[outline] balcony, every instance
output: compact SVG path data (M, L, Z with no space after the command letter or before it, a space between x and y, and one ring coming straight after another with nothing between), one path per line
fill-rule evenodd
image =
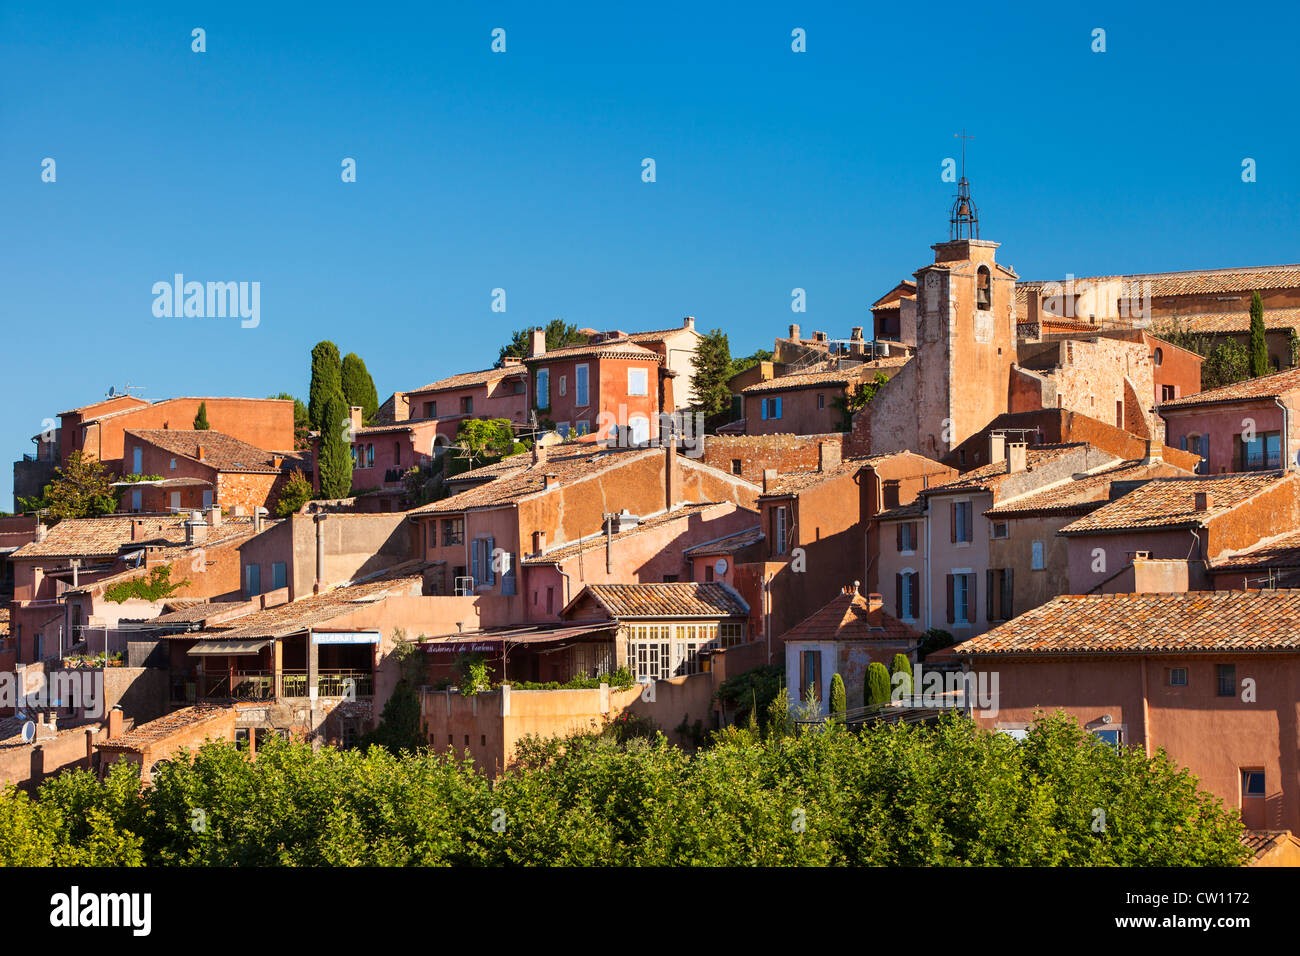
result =
M266 701L280 698L297 699L309 697L308 673L304 670L284 670L280 672L280 686L277 694L275 684L276 674L272 671L260 670L200 675L198 685L179 679L173 681L172 697L174 701L193 700L196 694L201 700ZM374 695L374 675L370 672L347 670L320 670L316 678L317 697L343 697L368 698Z

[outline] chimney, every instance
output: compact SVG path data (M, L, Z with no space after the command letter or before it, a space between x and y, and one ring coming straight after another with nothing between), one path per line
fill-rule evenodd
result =
M695 318L692 316L686 316L683 320L683 328L689 330L694 330L695 326Z
M205 461L205 448L203 444L198 444L197 449L196 456L197 460L201 461Z
M131 523L131 541L134 542L141 540L145 537L144 526L146 522L142 519L133 519Z
M778 473L776 469L764 469L762 473L762 484L763 494L770 494L775 485Z
M544 330L540 328L535 328L531 334L529 356L533 357L541 355L546 352L546 339Z
M826 472L834 469L841 463L842 443L838 440L824 440L819 443L819 451L818 472Z
M201 512L193 511L185 524L186 542L187 546L192 546L205 542L208 527L204 520Z
M264 507L259 506L254 508L253 519L254 533L260 533L263 529L264 517L268 514L268 510Z
M552 473L547 473L543 475L543 489L547 490L558 486L558 476Z
M48 528L41 520L39 516L37 518L35 530L35 541L38 542L44 541L48 533Z
M537 530L532 533L533 554L540 554L545 550L546 542L546 532L542 530Z
M1027 466L1027 445L1023 442L1014 442L1006 444L1007 473L1011 474L1025 471Z
M1213 507L1213 497L1209 492L1203 491L1199 491L1194 493L1194 510L1198 512L1207 511Z
M677 450L675 442L670 440L664 444L665 454L665 496L666 508L670 511L683 497L681 490L681 465L677 459Z
M222 513L220 507L214 502L208 512L210 525L213 529L222 526Z
M323 528L324 521L327 520L327 514L322 512L314 516L316 544L315 577L313 588L313 593L320 593L324 587L325 542Z
M1145 464L1157 463L1162 461L1162 447L1160 442L1149 439L1146 439L1145 446L1144 457L1142 463Z
M790 324L789 329L789 339L797 343L800 342L800 326L797 324Z
M349 406L350 426L353 433L364 427L364 409L360 406Z
M872 612L877 611L883 608L883 595L879 593L871 593L867 595L868 612Z
M850 339L859 341L863 339L863 327L852 327L851 332Z
M814 331L814 342L823 343L827 341L827 333L824 331Z
M532 460L533 464L544 464L547 460L547 446L541 442L540 437L534 439L534 443L532 449Z
M108 712L107 719L107 736L110 740L123 734L123 712L120 706L115 706Z
M990 433L989 440L988 460L990 464L1000 462L1006 459L1007 442L1005 434L995 433Z
M278 470L282 467L284 459L282 455L273 455L271 459L272 467Z

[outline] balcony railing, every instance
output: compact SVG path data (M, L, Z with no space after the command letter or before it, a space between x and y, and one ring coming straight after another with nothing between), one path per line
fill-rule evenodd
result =
M208 700L260 701L281 698L307 698L309 694L308 673L304 670L287 670L279 672L280 684L278 694L275 686L276 676L273 671L238 671L228 674L204 675L200 682L201 697ZM317 697L372 697L374 693L374 675L369 672L349 670L320 670L316 676ZM174 682L173 699L182 699L177 693L185 694L187 690L183 682Z

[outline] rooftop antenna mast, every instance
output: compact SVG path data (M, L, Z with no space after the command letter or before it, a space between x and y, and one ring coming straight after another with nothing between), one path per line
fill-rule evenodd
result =
M950 222L950 240L969 239L979 239L979 226L978 213L970 195L970 190L965 168L966 158L966 141L974 138L965 134L964 127L960 134L954 134L954 137L962 139L962 162L961 177L958 184L958 193L951 209Z

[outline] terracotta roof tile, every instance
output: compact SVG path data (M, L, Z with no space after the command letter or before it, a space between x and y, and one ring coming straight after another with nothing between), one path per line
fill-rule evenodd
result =
M1238 292L1245 293L1268 290L1300 287L1300 263L1283 265L1104 276L1075 276L1074 283L1119 279L1128 280L1151 281L1151 297L1160 297ZM1050 282L1063 284L1065 280L1034 280L1017 283L1017 295L1032 288L1040 288Z
M954 648L956 656L1085 654L1113 652L1185 653L1236 651L1300 650L1300 590L1283 590L1085 595L1062 595Z
M189 517L185 515L157 515L115 514L99 517L63 520L49 530L43 540L29 543L11 555L11 559L46 557L109 557L154 545L162 546L164 558L172 558L190 549L185 543L185 523ZM253 529L253 518L227 517L217 529L209 527L204 542L193 547L211 547L216 543L251 533ZM132 541L132 522L141 521L143 526L137 540ZM271 522L264 522L263 527L269 527Z
M225 434L210 430L152 429L127 429L125 434L136 436L169 453L197 461L223 472L279 473L285 466L274 466L272 453ZM200 446L203 450L203 458L199 458ZM285 455L279 454L273 457L285 459Z
M1300 367L1239 382L1200 392L1181 398L1161 403L1157 410L1162 413L1170 409L1248 400L1271 399L1300 389Z
M994 490L1007 478L1012 476L1007 470L1006 460L987 464L967 471L951 481L922 489L917 494L922 497L937 494L957 493L969 490ZM1036 445L1026 449L1026 470L1032 470L1075 449L1086 447L1086 443L1073 443Z
M1295 481L1294 476L1274 471L1177 478L1156 478L1064 527L1059 533L1067 536L1085 534L1201 526L1209 519L1228 511L1280 481ZM1210 494L1210 507L1204 511L1195 510L1195 495L1198 491Z
M1201 333L1245 333L1249 331L1251 319L1249 309L1224 312L1191 314L1179 317L1178 324L1183 331ZM1266 329L1300 329L1300 309L1265 309L1264 320Z
M429 392L462 389L492 384L504 378L513 376L526 377L528 371L521 365L513 365L457 374L432 382L420 388L408 390L406 396Z
M194 727L223 716L230 708L207 704L201 704L180 709L157 719L138 725L126 732L103 742L100 746L117 750L140 751L151 745L161 742L181 731Z
M658 529L677 521L689 520L693 515L697 515L716 504L712 502L686 504L672 510L643 517L631 528L621 531L616 531L608 537L601 531L579 540L559 545L522 561L523 565L538 565L553 564L589 551L602 550L608 540L616 544L649 531Z
M675 583L600 585L588 585L583 592L592 598L614 618L711 617L747 616L750 608L739 594L724 583L679 582ZM582 593L571 604L581 599Z
M989 517L998 517L1055 514L1085 513L1100 507L1110 499L1113 484L1149 480L1159 477L1195 477L1192 473L1173 465L1161 461L1145 463L1141 460L1127 460L1037 491L1000 502L984 513Z
M760 527L756 526L710 542L706 542L687 549L682 553L687 557L723 555L736 553L764 539L764 535Z
M1220 558L1212 563L1212 570L1217 571L1244 570L1274 568L1300 568L1300 531L1295 531L1230 556Z
M741 390L741 394L756 394L812 387L855 384L870 379L875 373L892 368L900 368L911 359L907 356L891 356L880 360L836 367L838 363L833 360L811 371L787 374L748 386Z
M664 358L656 352L637 344L626 336L621 338L608 340L593 344L568 346L547 351L540 355L523 358L526 364L539 364L554 360L582 357L633 359L652 360L662 364Z
M822 608L786 632L782 637L784 642L809 641L852 641L873 640L903 642L920 641L922 634L890 615L878 604L873 610L867 598L856 592L838 595Z

